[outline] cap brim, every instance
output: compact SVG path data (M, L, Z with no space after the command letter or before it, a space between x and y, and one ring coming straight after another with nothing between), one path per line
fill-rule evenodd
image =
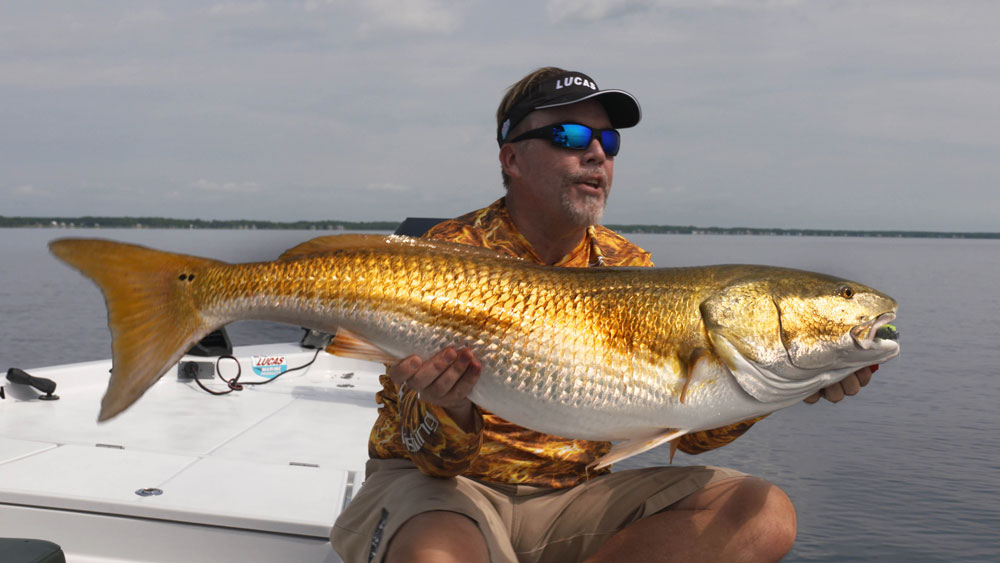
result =
M603 105L608 114L612 127L617 128L626 128L635 126L641 119L641 108L637 100L630 93L620 90L602 90L585 96L579 97L574 96L570 100L551 102L535 107L535 110L569 105L590 99L595 99Z

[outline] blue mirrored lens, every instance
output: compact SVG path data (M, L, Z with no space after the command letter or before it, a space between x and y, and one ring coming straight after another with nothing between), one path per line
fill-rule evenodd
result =
M606 155L611 156L616 156L620 148L620 133L616 130L605 130L601 132L601 145Z
M567 148L582 150L587 148L593 138L595 131L587 126L576 124L562 124L554 128L553 135L553 142ZM609 156L616 156L620 147L620 136L617 130L600 130L600 142L605 153Z
M564 124L559 126L554 136L559 143L568 148L577 149L582 149L588 146L592 138L592 130L588 127L576 124Z

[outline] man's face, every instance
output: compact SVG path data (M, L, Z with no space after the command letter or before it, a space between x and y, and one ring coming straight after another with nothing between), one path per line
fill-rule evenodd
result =
M597 139L593 139L586 150L573 150L556 146L548 139L530 139L513 144L517 157L517 167L512 176L510 190L518 192L512 195L524 203L538 207L552 220L575 227L588 226L598 223L602 216L611 187L614 165L613 158L606 155ZM582 124L595 129L611 128L610 121L602 105L592 99L570 105L533 111L526 117L516 134L543 126L569 122Z

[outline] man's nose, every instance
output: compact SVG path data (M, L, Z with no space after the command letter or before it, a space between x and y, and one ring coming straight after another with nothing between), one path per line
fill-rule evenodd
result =
M592 163L602 163L608 158L598 138L595 136L591 141L587 148L585 149L583 157L585 162Z

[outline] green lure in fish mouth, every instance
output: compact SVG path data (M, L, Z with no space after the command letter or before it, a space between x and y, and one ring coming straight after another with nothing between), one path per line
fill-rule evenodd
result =
M899 337L899 333L895 326L891 324L885 324L876 331L875 338L878 339L882 339L898 341Z

